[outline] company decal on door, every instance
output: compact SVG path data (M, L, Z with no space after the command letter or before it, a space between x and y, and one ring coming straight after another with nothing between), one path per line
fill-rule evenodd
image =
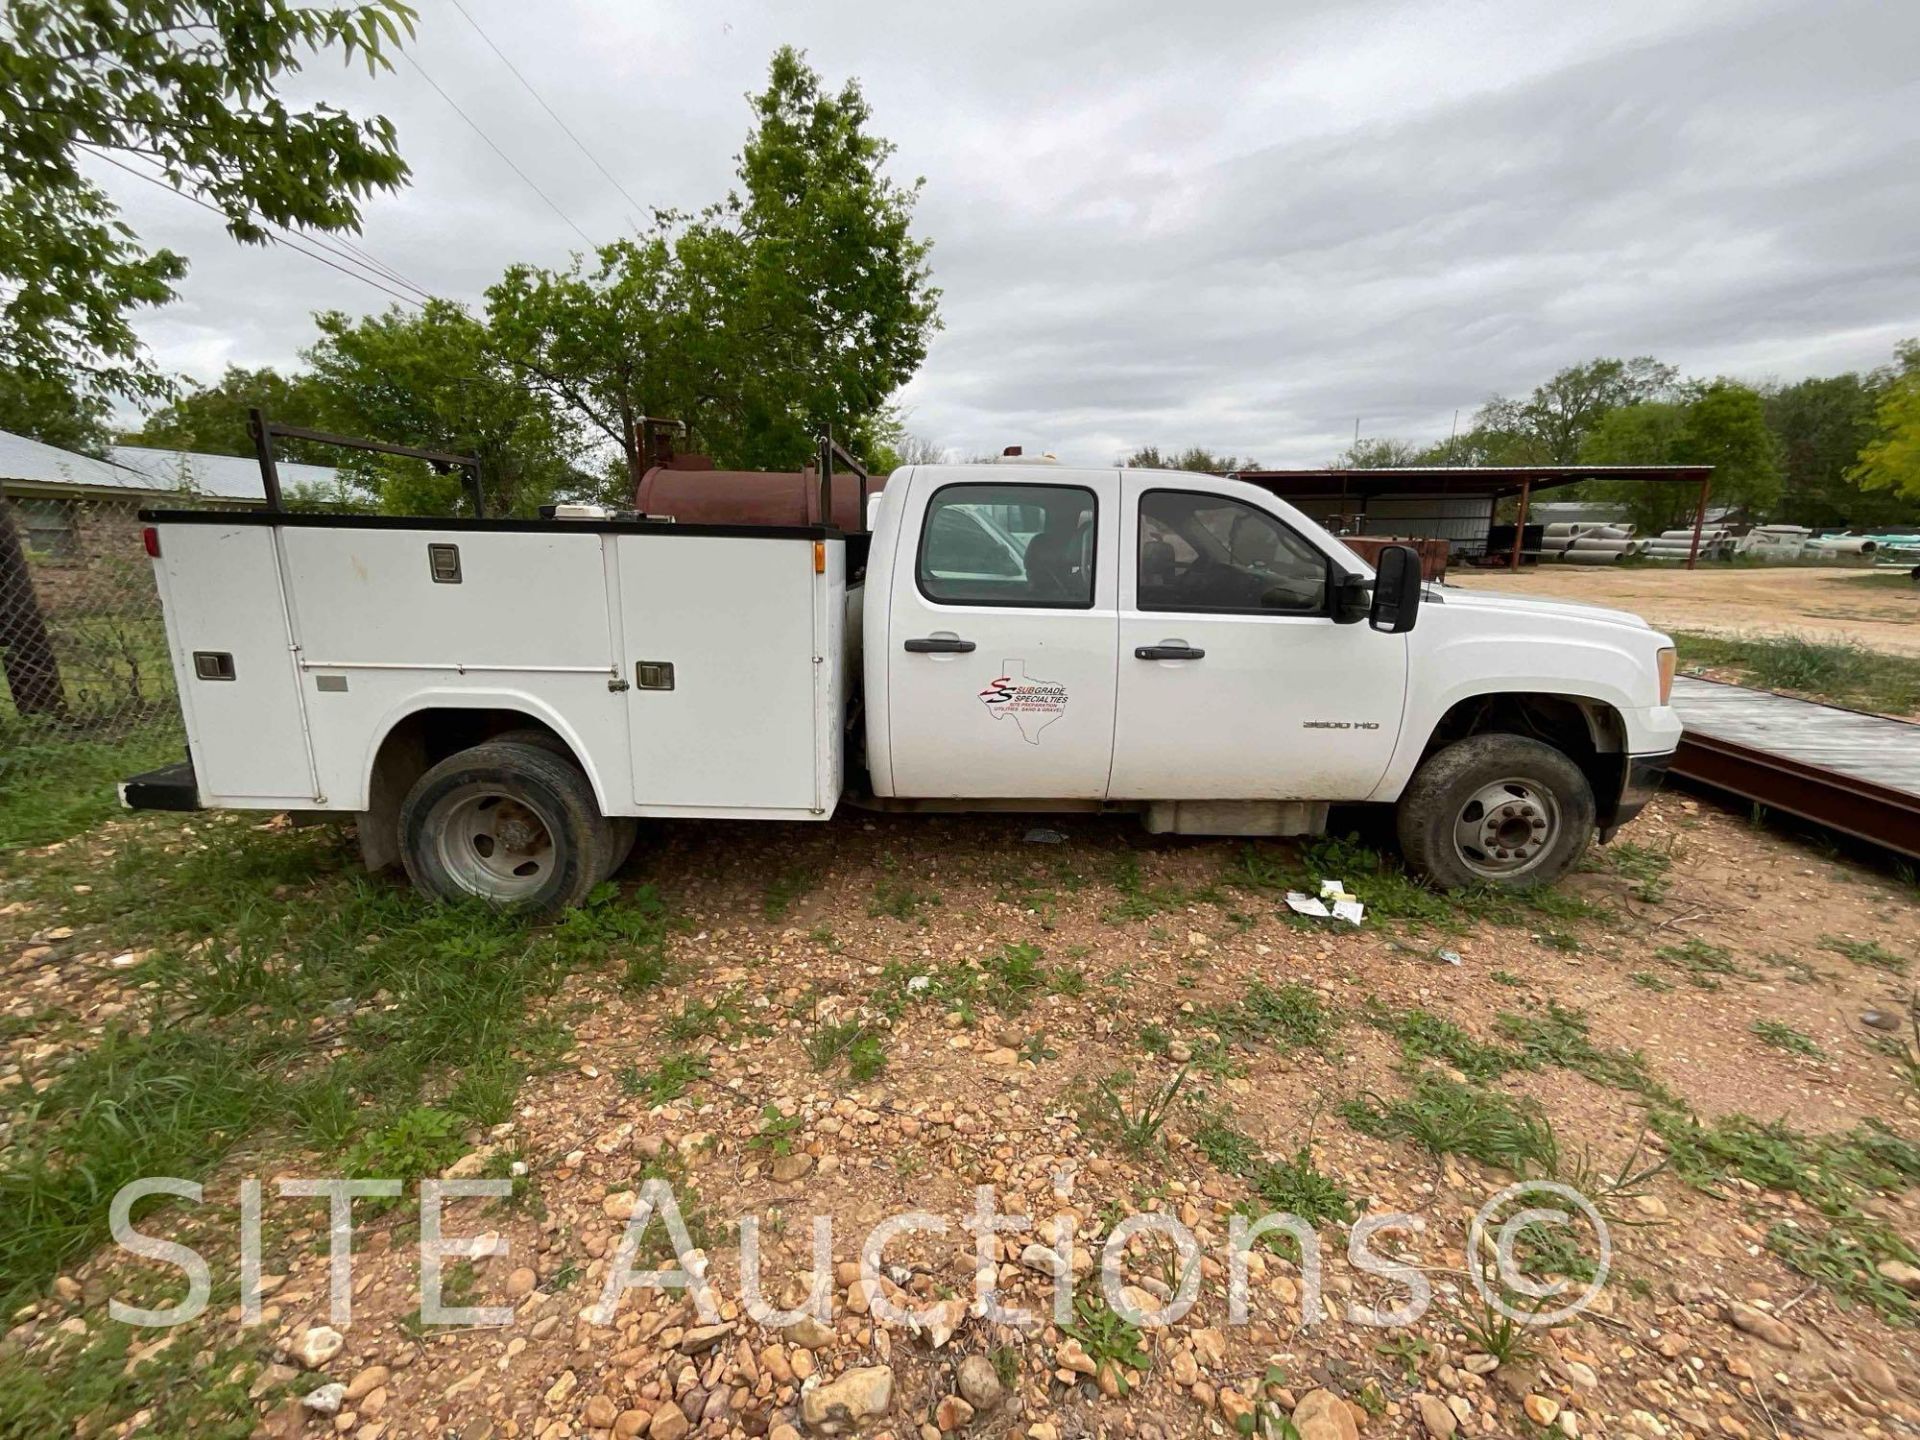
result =
M1000 674L977 696L997 722L1011 721L1026 744L1038 745L1040 733L1064 714L1069 699L1067 687L1061 683L1027 676L1023 659L1003 660Z

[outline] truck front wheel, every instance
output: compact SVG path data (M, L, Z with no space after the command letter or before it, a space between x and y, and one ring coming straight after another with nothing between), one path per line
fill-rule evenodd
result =
M494 904L548 913L579 904L609 868L609 832L586 777L572 762L541 746L494 740L454 754L428 770L405 797L399 817L400 852L409 877L422 893L444 900L478 897Z
M1420 765L1398 803L1397 828L1403 856L1412 869L1448 890L1480 884L1519 888L1552 883L1576 863L1592 839L1596 821L1596 803L1585 775L1567 755L1545 743L1516 734L1488 733L1469 737L1435 753Z

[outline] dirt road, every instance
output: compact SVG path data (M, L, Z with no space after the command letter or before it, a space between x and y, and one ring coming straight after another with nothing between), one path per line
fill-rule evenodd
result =
M1578 567L1554 565L1522 570L1517 576L1503 571L1453 570L1447 582L1469 588L1567 599L1631 610L1662 627L1722 634L1792 635L1810 639L1846 639L1883 652L1920 656L1920 588L1875 572L1853 568L1745 568L1704 571L1643 567Z

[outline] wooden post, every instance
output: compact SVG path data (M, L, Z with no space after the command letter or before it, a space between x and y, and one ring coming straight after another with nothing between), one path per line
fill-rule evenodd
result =
M1710 474L1702 478L1692 535L1690 550L1686 568L1691 571L1697 568L1697 559L1701 543L1704 520L1710 492Z
M1516 523L1516 531L1510 557L1510 568L1517 573L1521 562L1523 537L1530 506L1530 477L1523 478Z
M18 713L65 720L67 712L63 685L57 659L32 580L26 557L13 523L11 506L0 496L0 666L4 671Z

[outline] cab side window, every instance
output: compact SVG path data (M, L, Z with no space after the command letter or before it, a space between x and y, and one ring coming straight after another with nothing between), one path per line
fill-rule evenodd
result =
M1138 605L1139 610L1293 614L1324 614L1327 605L1330 567L1327 558L1277 519L1240 501L1218 495L1164 490L1143 493L1139 508Z
M1094 493L1081 487L989 484L955 484L942 487L930 500L922 527L916 574L921 593L936 603L1074 608L1092 607L1097 507Z

